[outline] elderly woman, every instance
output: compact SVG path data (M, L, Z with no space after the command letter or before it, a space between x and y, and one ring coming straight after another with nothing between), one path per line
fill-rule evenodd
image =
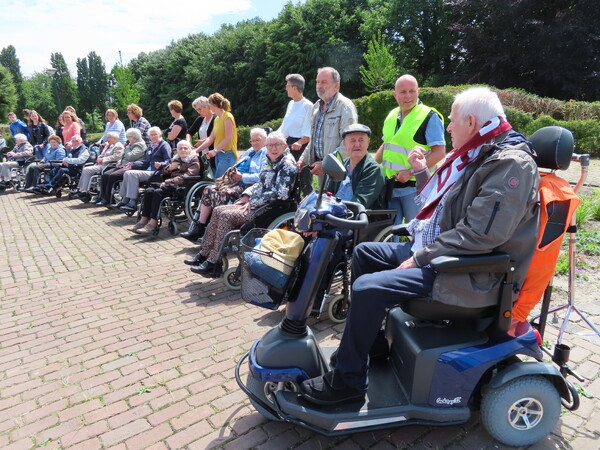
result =
M186 138L187 132L187 123L182 114L183 109L182 102L175 100L168 103L168 107L172 117L174 119L169 128L165 129L165 133L172 149L176 148L179 141Z
M19 161L24 161L25 159L33 156L33 146L28 142L26 134L18 133L14 137L16 144L12 151L10 151L6 154L7 162L0 162L0 189L4 190L5 189L12 186L11 183L11 169L19 167Z
M61 142L61 138L56 135L50 135L48 138L48 143L44 149L44 156L40 162L29 165L26 177L25 187L24 191L29 192L34 192L38 184L40 173L47 168L59 166L66 155L64 147Z
M181 140L177 145L177 154L168 165L164 166L162 171L163 181L158 188L150 187L146 188L141 210L141 218L130 230L138 234L150 234L156 231L158 224L158 218L161 201L165 198L172 196L178 187L184 186L186 182L186 178L199 174L201 170L201 164L196 154L192 149L192 145L186 140Z
M96 144L102 146L106 146L106 142L108 137L108 132L116 132L118 136L118 141L124 145L126 141L125 132L125 128L122 122L118 118L118 113L113 109L107 109L105 114L105 118L107 121L104 134Z
M285 137L279 132L272 132L267 138L266 143L268 160L260 173L258 182L244 190L240 199L232 205L224 205L216 207L213 212L212 218L206 231L199 254L198 261L200 265L191 267L192 272L207 276L219 276L222 271L221 261L217 260L220 245L226 233L240 226L251 219L253 211L266 204L276 200L289 198L294 184L297 171L295 160L287 148Z
M143 112L142 108L135 104L130 104L127 108L127 115L131 122L131 127L139 130L142 138L146 144L148 147L151 143L148 133L151 126L147 119L143 118Z
M120 160L124 150L123 144L119 142L119 133L112 131L107 133L106 139L107 145L97 159L96 164L89 166L83 168L77 188L77 192L73 196L73 198L78 198L86 203L90 201L91 197L88 191L91 177L100 173L107 168L110 164L115 163Z
M80 136L81 131L81 127L79 123L75 114L69 111L65 110L62 114L63 127L62 132L62 137L64 145L67 149L71 148L71 139L76 135Z
M265 130L261 128L253 128L250 133L250 140L252 147L245 152L243 157L235 165L237 170L233 176L237 183L235 186L225 186L218 190L215 185L209 186L204 189L200 205L199 217L197 221L193 221L188 232L181 233L182 237L194 241L205 234L206 225L213 210L217 206L231 204L239 199L243 191L252 184L258 181L260 173L267 159L267 151L265 146L267 135ZM196 258L184 261L192 266L197 264Z
M162 139L161 130L157 127L151 127L149 131L149 136L151 140L151 144L147 149L144 159L136 161L131 164L131 168L124 173L120 193L122 198L120 202L114 206L126 211L135 211L137 204L138 192L140 183L149 181L155 170L160 169L170 163L172 151L167 142Z
M238 138L235 120L231 112L231 103L219 93L214 93L209 96L208 100L212 111L216 116L215 123L211 134L197 149L198 153L209 148L214 144L214 149L207 152L206 155L209 159L215 157L216 163L215 177L217 178L223 175L227 169L233 165L237 159L237 144Z
M128 141L124 148L123 156L116 166L103 171L101 178L101 191L93 203L99 206L115 206L110 204L112 200L112 192L114 184L118 181L122 180L125 172L131 169L133 163L144 159L147 146L143 139L140 130L136 128L129 128L126 133L126 137Z

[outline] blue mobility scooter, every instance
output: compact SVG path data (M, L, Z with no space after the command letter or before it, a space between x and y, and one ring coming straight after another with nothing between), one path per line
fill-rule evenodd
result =
M323 272L337 243L335 234L327 233L333 228L360 229L368 224L361 205L340 203L322 196L315 205L299 205L295 223L298 231L316 231L317 235L305 249L297 264L298 280L288 300L284 320L252 345L236 366L236 380L257 411L271 420L290 422L327 436L333 436L408 425L453 425L467 422L475 410L480 410L482 424L494 438L507 445L518 446L530 445L550 434L558 420L562 405L571 410L578 408L579 400L576 390L566 377L570 372L565 360L557 361L560 368L544 361L539 332L529 326L515 337L507 334L511 321L514 288L512 278L514 267L508 254L437 258L430 266L437 271L502 273L504 277L497 306L477 309L458 308L429 300L409 301L389 311L384 332L390 348L390 357L372 362L369 369L369 387L365 399L357 402L327 406L316 405L306 401L297 393L299 384L306 379L321 375L330 370L330 357L335 348L320 347L307 322ZM335 179L344 179L344 168L333 158L326 158L323 167L326 174ZM241 379L240 368L247 359L250 367L246 382Z

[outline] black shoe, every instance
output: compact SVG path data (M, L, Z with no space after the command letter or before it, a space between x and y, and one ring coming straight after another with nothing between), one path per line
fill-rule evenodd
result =
M222 273L222 264L218 263L213 263L207 260L200 265L191 267L190 270L195 273L207 277L213 278L220 277Z
M136 211L137 207L137 203L134 199L123 206L122 206L118 208L124 211L128 211L131 212Z
M380 361L388 358L390 353L389 344L385 336L385 331L382 329L378 331L378 332L369 352L369 358L370 362ZM338 350L335 350L330 357L330 367L332 368L336 367Z
M114 208L121 208L123 206L127 205L129 203L129 199L122 199L122 200L115 204L114 204L110 206L114 206Z
M359 389L347 386L341 379L334 369L322 376L303 381L300 386L300 392L301 396L310 402L322 405L330 405L347 402L356 401L364 401L365 392Z
M188 231L180 233L180 236L193 242L199 238L203 237L206 227L206 225L194 221L190 226L190 228Z
M183 260L186 265L194 266L198 266L205 262L207 258L199 253L197 255L190 259Z
M91 197L86 191L85 193L81 193L78 197L83 203L89 203L91 199Z

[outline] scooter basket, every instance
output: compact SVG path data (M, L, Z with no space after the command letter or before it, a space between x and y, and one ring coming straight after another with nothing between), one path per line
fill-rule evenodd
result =
M241 240L243 256L242 260L241 283L241 295L246 302L269 309L276 309L287 297L290 285L296 274L296 265L289 264L273 257L273 253L260 249L260 242L263 236L271 230L255 228L249 231Z

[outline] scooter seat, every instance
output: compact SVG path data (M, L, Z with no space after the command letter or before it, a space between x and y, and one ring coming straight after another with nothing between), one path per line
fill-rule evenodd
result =
M443 320L453 320L478 319L493 316L497 307L493 306L477 308L468 308L445 304L428 298L415 298L403 302L399 305L402 310L412 316L420 319L436 321Z

